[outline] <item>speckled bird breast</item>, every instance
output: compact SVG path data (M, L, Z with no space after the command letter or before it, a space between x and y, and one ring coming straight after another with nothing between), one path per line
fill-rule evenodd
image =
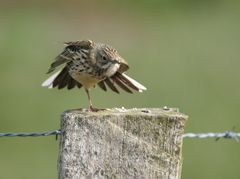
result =
M115 74L118 70L120 66L119 64L114 63L114 64L110 62L105 68L98 66L97 63L93 64L91 60L83 58L77 58L68 63L69 72L70 76L80 83L86 88L90 88L93 87L99 82L103 80L107 77L110 77Z

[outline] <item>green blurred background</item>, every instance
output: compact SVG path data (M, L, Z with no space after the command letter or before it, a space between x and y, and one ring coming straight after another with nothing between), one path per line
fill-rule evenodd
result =
M98 88L92 91L93 101L98 107L160 107L165 106L176 107L189 116L185 132L219 132L235 128L240 131L240 94L239 90L240 64L240 10L240 4L234 1L210 0L199 1L189 0L167 0L131 1L125 0L119 1L97 0L93 1L61 0L42 1L32 0L15 1L1 0L0 5L0 103L1 107L0 132L31 132L58 129L60 114L67 109L82 107L86 107L88 103L83 90L61 91L41 88L40 84L47 78L46 72L53 59L63 48L62 42L72 40L89 39L110 44L117 49L122 56L127 59L131 67L128 74L147 86L149 90L143 93L131 95L124 93L117 95L113 93L106 93ZM27 138L0 138L0 179L48 179L57 178L57 170L58 142L53 137ZM240 178L240 144L232 140L221 140L217 142L212 139L184 139L183 152L183 164L182 179L223 179L227 178L236 179Z

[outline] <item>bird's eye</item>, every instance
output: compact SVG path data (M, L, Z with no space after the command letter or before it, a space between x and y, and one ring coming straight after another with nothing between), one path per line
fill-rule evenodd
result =
M102 58L105 62L107 60L106 56L102 56Z

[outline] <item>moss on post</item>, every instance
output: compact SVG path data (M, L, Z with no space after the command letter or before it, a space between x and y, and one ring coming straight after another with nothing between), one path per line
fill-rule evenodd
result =
M163 179L168 178L175 179L180 179L182 160L182 135L184 132L184 125L188 116L179 113L177 109L166 109L145 108L143 109L111 109L95 113L91 112L84 112L84 110L70 110L63 113L61 120L61 129L62 133L60 141L60 146L58 166L58 171L59 179L110 178L138 178L142 179L149 178L153 179L158 178Z

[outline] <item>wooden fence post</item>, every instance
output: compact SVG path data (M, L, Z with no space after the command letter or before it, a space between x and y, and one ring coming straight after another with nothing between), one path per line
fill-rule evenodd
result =
M58 163L58 175L59 179L99 179L103 178L116 179L129 179L133 178L140 179L180 179L182 162L182 136L184 132L184 127L187 117L186 115L179 113L177 109L143 108L145 109L112 109L93 113L82 110L70 110L63 113L61 119L61 128L62 134L60 140L60 147Z

